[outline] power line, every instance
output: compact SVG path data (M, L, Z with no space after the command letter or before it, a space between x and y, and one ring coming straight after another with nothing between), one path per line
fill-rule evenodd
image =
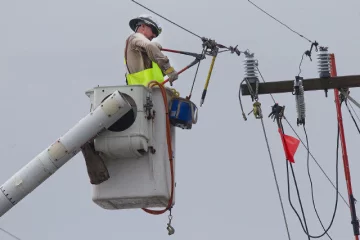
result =
M351 102L349 102L349 104L351 108L356 116L356 117L360 122L360 119L358 115L353 107Z
M298 69L299 67L299 71L298 75L299 77L302 71L301 67L303 62L304 54L305 56L306 52L302 54L301 60Z
M310 171L309 158L309 150L307 152L307 168L309 180L310 182L311 192L313 207L317 217L324 231L329 238L330 239L332 240L331 236L329 234L325 228L318 213L315 202L315 200L313 188L313 183L311 177ZM308 149L309 149L309 144L307 132L304 124L303 127L306 138L307 145ZM339 130L338 128L337 146L338 148L339 134Z
M22 240L8 231L4 230L6 229L0 228L1 231L7 234L13 238L18 240Z
M130 0L133 2L144 8L162 18L180 28L197 37L201 39L203 43L203 46L207 46L207 47L211 46L211 50L214 46L214 42L216 47L221 48L225 48L226 50L219 51L219 53L229 51L232 53L236 53L239 57L241 53L242 52L238 50L237 46L233 47L232 46L228 46L228 47L221 44L217 43L213 40L209 39L205 37L201 37L201 36L183 27L178 24L159 14L145 6L141 4L134 0Z
M360 133L360 130L358 125L349 107L348 106L347 102L345 99L345 103L351 117L359 133Z
M337 189L333 182L332 181L326 173L313 155L309 150L302 139L291 124L290 123L284 115L284 118L287 123L292 130L296 135L298 139L299 139L302 144L308 151L310 155L322 172L326 177L328 180L337 191L340 196L346 205L350 208L350 206L349 204L342 195ZM259 73L261 77L263 82L265 83L264 77L262 76L261 72L258 67L259 66L256 66L257 70ZM274 103L276 103L275 99L274 98L270 92L270 95Z
M338 199L339 194L336 194L335 207L331 221L327 229L320 235L314 236L310 235L307 225L307 222L305 216L304 210L303 208L299 190L294 171L293 166L289 161L286 161L287 174L288 194L289 202L291 206L298 218L300 222L302 228L305 234L307 235L308 239L313 238L320 238L328 232L328 231L331 227L335 218L336 212L337 211ZM289 173L288 166L290 164L291 169L294 182L296 189L297 195L304 221L305 227L305 229L303 223L299 215L291 202L290 191ZM338 155L339 145L339 127L338 129L337 143L336 154L336 190L338 190L338 167L339 159ZM282 133L285 134L280 117L278 117L278 125L281 130ZM309 151L308 149L308 153L309 155Z
M303 35L294 30L279 20L274 17L264 10L252 2L253 1L248 0L250 3L263 12L281 24L287 28L291 31L303 38L307 40L308 42L312 43L312 41L307 38Z
M287 28L291 31L299 36L304 39L311 43L311 46L309 50L306 50L302 56L301 61L299 67L299 74L297 75L300 75L301 71L301 67L303 60L304 55L308 56L312 62L311 56L312 50L314 46L317 52L318 51L317 48L318 44L317 41L312 41L303 35L291 28L287 25L281 21L277 19L266 11L261 8L254 3L250 0L247 1L249 2L261 11L265 13L267 15L272 18L276 21Z
M274 178L276 185L278 193L281 206L284 220L288 236L289 240L291 240L290 234L286 217L284 208L283 203L281 196L279 185L277 180L276 173L274 166L273 159L271 153L269 144L263 120L263 118L261 115L261 122L265 139L266 142L269 155L272 168L273 174L274 174Z
M193 32L179 25L172 21L157 13L143 5L139 3L134 0L130 0L133 2L144 8L153 13L166 20L180 28L184 30L197 37L201 39L203 39L202 37L197 34L196 34Z

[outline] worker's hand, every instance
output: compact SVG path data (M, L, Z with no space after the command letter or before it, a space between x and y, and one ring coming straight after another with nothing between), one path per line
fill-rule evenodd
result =
M168 68L165 72L165 74L169 77L169 81L171 87L172 85L172 83L176 80L178 79L178 74L176 70L172 67Z
M161 44L157 42L152 42L161 50L162 49L162 45Z

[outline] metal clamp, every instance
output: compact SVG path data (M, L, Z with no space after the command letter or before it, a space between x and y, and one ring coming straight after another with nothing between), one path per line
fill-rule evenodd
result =
M170 211L169 209L170 213L168 217L169 218L169 222L168 222L166 230L167 229L168 231L168 235L173 235L175 233L175 229L171 226L172 217L171 212L171 208Z

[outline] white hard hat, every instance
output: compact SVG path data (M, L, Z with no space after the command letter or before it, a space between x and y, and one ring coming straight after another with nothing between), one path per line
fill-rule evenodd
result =
M162 31L162 29L158 22L152 16L143 14L136 18L130 20L129 23L130 28L134 31L135 31L138 25L142 23L143 23L150 26L155 34L156 36L156 37L160 35Z

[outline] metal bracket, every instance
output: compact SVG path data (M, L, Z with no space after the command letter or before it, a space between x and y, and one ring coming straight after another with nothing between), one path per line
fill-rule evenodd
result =
M154 119L154 110L152 115L151 111L153 107L153 104L151 96L151 93L147 93L146 99L146 103L144 105L144 109L146 113L146 117L148 120L153 119Z

